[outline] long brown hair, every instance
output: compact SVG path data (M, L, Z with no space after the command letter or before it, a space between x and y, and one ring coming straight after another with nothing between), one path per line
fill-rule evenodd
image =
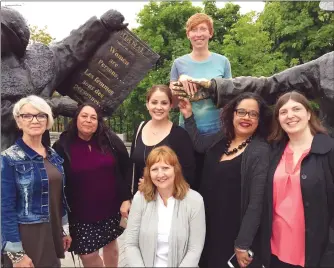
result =
M279 115L279 111L281 107L287 103L290 99L303 105L310 114L309 126L313 136L317 133L322 133L327 134L327 129L323 126L313 110L311 105L309 101L305 96L300 93L296 91L292 91L282 95L277 101L275 107L272 123L272 129L268 139L270 141L277 141L288 140L288 136L281 126L278 119Z
M186 182L182 173L182 169L177 156L173 150L167 146L161 146L152 150L148 156L146 162L146 166L144 169L144 181L139 187L139 191L143 193L145 198L147 202L154 200L156 195L156 190L157 188L152 181L150 174L150 170L153 165L161 161L165 162L165 163L174 167L175 176L174 183L174 189L173 196L175 199L182 200L185 196L189 189L189 184Z

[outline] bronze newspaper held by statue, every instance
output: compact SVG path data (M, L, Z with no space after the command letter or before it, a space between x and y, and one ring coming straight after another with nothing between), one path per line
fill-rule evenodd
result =
M126 28L116 32L112 32L107 39L98 48L91 58L85 62L67 79L58 87L57 91L63 95L67 95L79 103L90 101L101 107L107 115L111 115L135 87L144 77L149 70L153 67L159 58L159 55L152 51L148 46L129 30Z

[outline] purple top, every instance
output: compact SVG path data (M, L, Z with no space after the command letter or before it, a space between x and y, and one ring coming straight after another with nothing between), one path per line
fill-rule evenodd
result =
M71 195L71 215L74 221L89 223L95 222L109 218L116 215L120 208L116 190L115 169L115 158L111 153L103 154L98 148L98 146L95 140L86 141L78 138L70 145L71 167L71 179L69 182L73 190ZM91 150L89 149L89 145L91 146Z

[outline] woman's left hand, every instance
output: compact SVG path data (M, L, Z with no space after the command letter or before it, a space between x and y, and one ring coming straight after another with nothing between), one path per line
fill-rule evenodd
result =
M63 236L62 240L63 239L64 252L65 251L67 251L70 247L72 240L71 236L69 235L65 235L67 236Z
M239 263L240 267L246 267L251 263L253 259L250 257L249 256L247 251L241 251L237 249L235 249L235 251L238 263Z
M120 212L122 216L123 217L128 218L129 211L131 206L131 204L130 200L126 200L125 202L124 200L120 208Z

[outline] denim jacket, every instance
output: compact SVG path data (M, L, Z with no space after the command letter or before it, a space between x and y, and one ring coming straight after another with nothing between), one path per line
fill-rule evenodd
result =
M18 139L15 144L1 153L1 216L2 250L10 252L17 252L23 250L19 232L19 224L31 224L49 222L50 218L49 205L49 182L46 170L44 166L44 162L43 157L38 154L24 143L22 139ZM55 166L62 175L63 183L63 210L62 225L67 224L67 203L64 192L65 178L64 172L62 164L64 160L51 148L47 146L47 158L50 163Z

